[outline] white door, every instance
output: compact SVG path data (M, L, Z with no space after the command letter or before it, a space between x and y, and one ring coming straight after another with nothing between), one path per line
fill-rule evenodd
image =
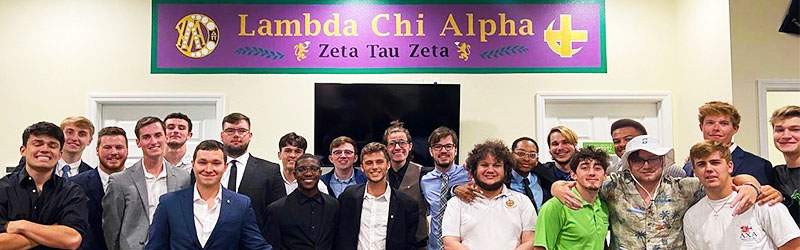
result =
M219 101L198 102L194 101L190 102L177 98L166 101L162 98L150 100L142 100L134 102L119 101L115 102L99 102L96 116L95 125L98 131L101 127L116 126L123 128L127 134L129 150L128 157L125 166L129 167L142 158L142 150L136 146L135 123L144 116L154 116L162 119L170 113L179 112L187 115L192 121L192 129L193 137L187 141L187 153L192 154L195 147L202 141L208 139L219 140L219 135L221 128L222 106L222 97L219 95ZM83 160L92 166L97 166L98 162L95 149L96 145L96 134L92 144L83 153Z
M572 129L578 136L578 147L583 147L583 142L612 142L610 131L611 124L618 119L629 118L637 121L643 124L647 130L648 134L658 137L667 145L672 145L671 131L666 131L662 128L671 128L671 118L665 119L663 100L648 98L642 99L638 94L630 94L627 99L625 95L599 96L595 94L588 96L579 94L571 95L561 94L557 97L548 99L545 94L543 102L543 115L538 115L537 120L542 119L537 129L538 143L540 147L540 161L545 162L552 161L547 141L547 134L551 128L561 125ZM612 155L612 161L616 163L619 159L616 155ZM665 100L669 95L664 95Z

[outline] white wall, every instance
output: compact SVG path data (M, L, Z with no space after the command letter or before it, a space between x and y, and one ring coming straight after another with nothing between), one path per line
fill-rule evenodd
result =
M731 81L728 9L727 2L679 0L615 0L606 2L608 74L502 74L480 75L456 74L322 75L154 75L149 73L151 5L149 1L118 0L48 1L0 1L0 23L4 23L5 38L0 40L4 55L0 59L0 81L3 91L0 101L6 121L1 124L0 161L3 165L12 165L18 160L21 131L28 125L40 120L59 122L68 115L84 115L88 114L86 101L88 93L220 93L226 96L227 112L243 112L252 118L254 135L251 153L276 161L277 139L292 130L308 138L313 149L313 82L407 82L424 81L457 82L462 84L461 132L462 142L460 150L464 155L475 144L487 138L499 138L508 142L520 136L535 136L535 129L534 96L537 91L667 91L673 94L674 130L677 156L681 159L687 155L688 147L700 138L695 116L697 106L708 100L731 100ZM426 134L431 131L411 131Z

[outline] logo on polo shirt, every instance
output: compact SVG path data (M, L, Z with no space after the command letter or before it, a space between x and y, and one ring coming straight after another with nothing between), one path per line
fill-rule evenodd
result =
M739 235L740 240L745 241L753 240L760 236L756 232L751 226L746 225L744 226L740 226L740 237Z
M515 201L510 199L508 199L505 203L508 208L514 208L516 205Z
M184 16L175 26L178 36L176 43L176 47L179 52L184 55L191 58L201 58L211 54L218 45L219 41L219 29L216 23L208 16L204 14L199 14L195 13Z

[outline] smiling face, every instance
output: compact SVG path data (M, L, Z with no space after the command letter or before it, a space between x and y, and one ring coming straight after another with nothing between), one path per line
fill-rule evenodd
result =
M719 152L712 152L709 156L700 158L693 159L693 169L696 175L705 188L711 190L718 189L726 185L732 185L732 180L730 176L733 170L733 163L724 159Z
M479 161L475 171L476 176L474 176L476 184L483 190L492 191L496 190L502 187L504 183L505 174L504 165L504 161L498 161L493 154L487 154L484 158Z
M313 193L318 191L317 184L321 175L322 171L320 167L320 162L315 159L311 158L304 158L297 161L295 165L294 174L296 180L298 184L298 189L305 193Z
M572 156L575 151L575 145L571 144L565 136L559 132L554 132L550 134L549 151L554 161L562 165L568 164Z
M538 163L538 149L535 144L531 141L527 140L522 140L517 143L513 153L513 156L517 163L514 167L515 171L520 174L524 175L532 171L532 170ZM531 156L535 154L535 158Z
M294 170L296 163L297 158L303 154L304 154L304 150L295 146L291 145L285 145L278 153L278 157L281 161L283 166L286 171L291 172Z
M108 173L118 172L124 170L124 166L128 153L128 148L126 138L121 135L109 135L103 136L98 140L99 143L96 149L98 158L100 162L99 167Z
M139 129L139 138L136 139L136 143L138 147L142 149L143 155L146 157L153 158L160 157L163 155L166 143L166 137L164 133L164 129L161 125L161 123L155 122L144 126Z
M397 163L404 163L406 160L413 147L413 145L408 139L407 135L403 132L399 131L396 131L389 134L387 138L387 148L390 154L391 161Z
M192 137L192 133L189 130L189 125L187 121L183 119L177 118L171 118L166 120L165 119L167 138L167 145L171 148L179 148L185 145L186 141Z
M349 143L344 143L335 147L331 150L331 154L329 155L329 159L333 164L335 168L341 170L349 168L353 166L358 157L355 153L355 150L353 145Z
M775 121L773 125L773 136L775 147L784 154L789 155L795 155L800 154L800 117L791 117L787 119Z
M429 146L429 152L433 158L435 164L440 167L447 168L451 166L454 162L458 150L455 144L454 145L453 137L448 135L437 142Z
M20 147L20 154L25 157L27 165L37 170L41 170L48 171L55 167L56 163L61 157L61 147L60 143L57 139L50 136L42 135L30 135L25 146Z
M632 174L640 183L649 184L660 181L662 174L664 157L653 154L644 150L639 150L630 154L628 159L630 168Z
M221 178L227 167L225 160L225 156L223 150L197 150L192 166L195 174L196 184L209 188L219 187Z
M593 191L599 191L600 188L605 178L606 174L603 165L591 158L587 158L579 162L577 167L575 171L571 173L571 177L577 182L580 187L586 190Z
M78 154L82 153L86 146L91 143L92 139L91 131L88 129L78 127L73 125L66 125L63 130L65 137L65 144L62 150L66 153L74 153Z
M622 127L612 131L611 134L615 152L616 155L621 158L625 151L625 146L626 148L627 143L635 137L641 135L641 133L633 127Z
M375 152L369 154L363 155L361 167L366 175L369 182L374 183L384 182L388 170L389 164L383 152Z
M700 125L700 128L703 134L703 138L706 140L710 140L722 142L724 145L728 146L731 144L733 136L737 133L739 128L733 125L730 117L725 115L719 114L712 114L705 117Z

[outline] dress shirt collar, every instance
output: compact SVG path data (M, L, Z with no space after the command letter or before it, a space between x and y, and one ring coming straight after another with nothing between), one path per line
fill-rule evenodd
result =
M35 180L28 174L27 169L23 168L21 171L17 172L18 182L19 185L25 187L29 185L36 187ZM49 179L45 182L43 186L44 191L44 187L51 186L55 185L57 181L59 181L63 180L62 178L57 176L57 175L52 174L50 179Z
M284 171L285 169L283 165L281 165L280 168L280 175L283 180L285 185L289 185L295 183L296 183L296 178L294 181L290 182L288 181L284 175Z
M731 153L739 146L736 143L732 142L730 147L729 148Z
M167 166L166 160L163 160L162 158L162 170L157 177L148 172L143 161L142 162L142 169L146 179L155 179L157 180L162 178L166 178Z
M512 182L517 183L523 183L523 179L528 179L529 176L530 178L531 173L528 173L528 176L524 177L518 173L517 172L516 170L512 170L512 176L511 178Z
M383 194L382 194L378 196L374 196L368 192L368 188L366 185L365 188L364 199L377 200L389 201L391 196L391 190L389 186L389 185L388 181L386 184L386 188Z
M309 197L304 194L298 190L296 190L294 191L300 192L298 196L298 200L301 205L303 205L311 201L312 201L318 204L322 204L323 202L323 200L320 192L318 192L314 195L311 197Z
M334 171L332 175L335 180L341 183L349 183L353 181L354 180L355 170L353 166L350 166L351 169L350 176L344 180L343 180L339 178L338 177L335 171L335 169L331 171Z
M105 173L99 166L96 169L100 178L103 188L105 191L108 185L110 174Z
M58 160L58 166L61 167L66 165L70 165L72 169L73 168L78 168L81 164L82 159L78 159L78 161L70 163L68 163L62 158Z
M250 155L250 153L248 152L246 152L240 156L236 158L228 158L227 164L229 164L234 160L238 161L237 162L237 168L238 168L242 169L239 167L246 165L249 159ZM241 174L241 172L238 173Z
M454 164L451 165L446 173L444 173L445 174L452 177L455 173L459 171L459 169L462 169L462 167L454 163ZM443 173L439 172L438 169L435 169L432 171L431 172L433 176L438 178L442 176L443 174Z
M197 188L197 187L196 183L193 188L193 200L195 203L200 202L206 203L204 202L206 201L202 199ZM223 186L219 185L220 186L218 191L213 201L215 205L220 203L222 199L222 187Z
M498 195L491 199L491 200L495 200L503 198L511 195L511 194L508 188L504 187L506 186L504 185L501 186L502 191ZM488 198L484 196L479 192L476 192L475 194L477 199L478 198L484 200L489 201L489 198Z

